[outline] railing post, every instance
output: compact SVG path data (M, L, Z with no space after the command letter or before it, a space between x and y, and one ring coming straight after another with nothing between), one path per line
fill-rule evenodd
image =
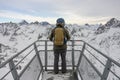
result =
M9 63L9 65L12 75L14 79L15 80L19 80L19 77L15 67L15 65L12 59Z
M82 56L83 56L86 44L85 42L84 42L81 53L79 58L77 66L78 65L79 66L81 62Z
M45 69L47 72L47 41L45 41Z
M74 62L74 40L72 40L72 69L74 70L75 63Z
M108 74L109 76L110 69L112 65L111 61L108 59L103 73L101 77L101 80L107 80Z
M36 44L37 43L34 43L34 47L36 54L37 57L40 64L41 67L42 65L42 64L39 54Z
M0 44L0 53L2 53L2 44Z

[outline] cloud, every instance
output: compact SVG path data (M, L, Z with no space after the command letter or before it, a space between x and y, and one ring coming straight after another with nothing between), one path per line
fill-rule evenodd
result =
M34 16L26 14L25 14L14 12L3 10L1 10L0 13L0 17L7 18L15 19L19 19L23 20L24 19L30 21L47 21L54 22L55 18L46 17L44 18L45 17Z
M120 9L119 11L120 4L119 6L120 0L63 0L65 1L57 0L9 0L11 1L5 0L1 0L0 3L1 5L5 5L3 7L13 8L15 9L22 10L29 13L31 10L32 12L30 13L34 13L33 11L44 13L47 12L51 13L50 12L54 13L55 12L66 12L68 11L77 15L84 16L120 16L119 13L120 15Z
M51 23L51 24L55 24L56 23L56 19L60 17L61 17L63 16L55 17L46 17L34 16L32 15L19 13L5 10L1 10L0 13L0 17L5 18L9 18L10 19L11 17L11 21L13 19L18 20L16 19L21 20L26 20L32 22L37 21L41 22L42 21L47 21ZM61 15L65 15L67 16L63 17L65 20L67 24L73 23L72 24L74 23L79 24L92 23L90 24L99 23L104 23L109 19L111 18L109 17L90 17L92 18L86 17L81 17L77 15L75 15L71 13L63 13L65 14L60 13Z
M62 0L64 1L58 0L9 0L11 1L5 0L0 0L0 11L4 11L2 13L0 12L1 17L15 18L20 19L33 20L37 20L41 21L46 20L53 22L51 23L55 22L56 18L60 17L64 17L67 21L68 23L72 22L79 23L86 23L105 22L105 20L114 17L120 17L120 9L119 11L120 4L119 6L120 0Z

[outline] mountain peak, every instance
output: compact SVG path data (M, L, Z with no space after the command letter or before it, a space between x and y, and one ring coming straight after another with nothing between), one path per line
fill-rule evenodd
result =
M108 30L112 27L114 28L119 27L120 27L120 21L115 18L111 18L105 25L100 25L97 30L96 33L102 33Z
M21 25L25 25L29 24L26 20L22 20L19 24Z
M50 25L51 24L46 21L42 21L44 22L40 22L41 25L46 26L46 25Z
M105 25L106 26L113 26L113 25L118 23L119 21L120 23L120 21L115 18L111 18Z

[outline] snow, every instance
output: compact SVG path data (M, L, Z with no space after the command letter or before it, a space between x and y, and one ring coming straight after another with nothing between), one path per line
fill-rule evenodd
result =
M4 77L2 76L4 75L10 71L10 70L9 68L7 64L5 68L4 66L1 70L0 68L0 78ZM13 80L12 74L10 73L9 72L8 76L5 77L6 80Z
M119 61L120 57L119 53L120 55L120 44L119 46L120 42L120 29L116 28L111 28L108 32L100 34L96 36L88 38L89 40L88 41L89 43L97 48L104 53L105 53L112 58L117 61Z
M80 26L75 24L73 25L66 25L71 35L71 39L78 40L83 40L90 44L99 50L113 59L120 63L120 28L115 28L113 27L106 31L106 32L99 34L95 34L95 32L99 26L100 25L91 25L85 26L87 25ZM6 26L7 27L8 27L10 34L8 35L3 35L3 29L0 25L0 43L5 46L2 47L2 53L0 53L0 57L3 56L4 56L4 59L0 61L1 62L3 62L23 49L35 41L38 40L38 36L40 36L40 40L47 40L48 36L50 35L49 33L53 27L52 25L44 26L36 24L29 24L17 26L17 27L21 28L15 32L15 30L11 30L15 27L12 27L12 29L7 25L1 24L4 25L4 30ZM112 70L118 74L120 77L119 73L120 68L118 68L115 64L114 67L112 65ZM99 55L95 52L94 55L101 60L103 60L104 64L106 63L106 59L103 57ZM28 63L30 59L34 54L26 58L26 59L23 64L20 65L24 66L22 68ZM94 65L98 68L100 68L101 74L103 71L101 66L99 63ZM96 63L96 60L88 54L87 57L89 57L93 63ZM1 69L0 70L0 74L1 72L1 71L8 70L8 67L6 67ZM113 76L112 74L108 75L111 76L108 80L112 80ZM24 52L21 56L22 57L26 55ZM49 61L50 64L54 62L53 61ZM52 50L52 47L49 47L50 50ZM115 23L118 24L116 20L115 19ZM43 49L42 47L38 47L41 49L41 48ZM76 49L79 49L77 46ZM49 54L52 55L53 55L53 53ZM43 44L45 43L41 43L39 44ZM86 74L90 72L88 70L88 72ZM53 75L50 75L47 77L51 76ZM78 54L74 55L77 56ZM20 73L19 69L18 72ZM57 75L55 78L58 77ZM17 25L12 25L15 26ZM68 59L69 62L70 64L70 62ZM51 42L50 44L52 44ZM71 49L70 47L69 49ZM51 58L53 58L52 56ZM43 57L42 59L44 59ZM69 59L71 58L67 58ZM76 43L77 45L77 42Z
M37 55L34 60L32 62L30 66L29 65L27 69L22 76L21 75L20 80L37 80L40 72L41 68L39 64L39 62L37 58ZM25 77L28 76L30 77ZM28 75L28 73L29 73L29 74Z
M42 80L70 80L70 76L73 76L71 74L73 73L70 72L66 72L68 73L62 74L63 73L56 74L53 72L49 71L45 71L43 74L43 76Z

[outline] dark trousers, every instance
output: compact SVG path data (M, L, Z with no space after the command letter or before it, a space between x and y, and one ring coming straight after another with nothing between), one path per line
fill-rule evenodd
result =
M59 54L61 56L62 64L61 62L62 72L63 73L67 72L66 71L66 49L64 50L54 50L54 72L57 73L58 73L59 69L59 64L58 66L59 58Z

